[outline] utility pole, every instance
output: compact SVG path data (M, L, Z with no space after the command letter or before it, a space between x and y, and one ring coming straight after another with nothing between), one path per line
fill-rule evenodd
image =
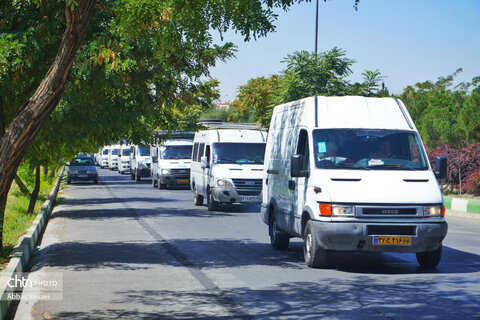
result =
M318 42L318 20L319 4L319 0L316 0L316 13L315 32L315 57L318 58L317 56ZM318 99L316 93L315 96L314 100L315 108L315 127L318 127Z

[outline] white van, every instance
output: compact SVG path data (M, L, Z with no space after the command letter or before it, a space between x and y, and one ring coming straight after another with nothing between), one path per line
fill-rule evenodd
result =
M266 132L261 130L258 125L219 123L201 123L211 129L197 132L194 137L190 181L190 185L193 192L195 205L202 205L206 196L209 211L216 210L220 203L234 203L261 202L263 164L266 139Z
M130 154L131 146L127 145L121 145L121 150L118 157L118 173L123 174L130 171Z
M141 181L141 177L149 177L150 175L151 158L150 151L150 147L146 146L136 145L132 145L130 152L130 171L132 180Z
M110 146L106 146L100 150L97 162L99 166L103 169L103 168L108 167L108 157Z
M121 145L111 145L108 152L108 167L111 171L112 170L118 169L118 157L121 151Z
M160 143L160 144L153 148L151 152L152 156L151 177L152 175L152 186L161 189L165 189L170 185L184 185L188 186L190 181L191 156L193 143L192 140L178 139L170 139Z
M320 267L327 264L327 250L348 251L416 252L418 263L423 267L436 267L440 260L442 251L442 241L447 233L442 194L436 179L444 176L446 172L446 157L437 158L436 173L432 171L424 146L413 122L404 104L396 98L349 97L312 97L277 106L273 112L265 155L265 170L263 181L262 219L269 227L269 233L272 247L280 250L288 248L290 237L303 237L305 261L309 267Z

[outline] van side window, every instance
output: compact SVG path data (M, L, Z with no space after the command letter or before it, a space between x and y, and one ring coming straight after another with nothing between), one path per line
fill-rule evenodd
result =
M207 158L207 162L209 165L211 157L210 154L210 145L207 145L205 151L205 155Z
M302 170L308 170L309 168L309 151L308 134L306 130L302 129L300 132L299 137L297 149L297 154L300 154L304 156L303 161Z
M198 142L194 144L192 155L192 161L197 162L198 160L198 147L199 143Z
M200 143L199 148L199 152L198 161L200 161L202 156L204 155L205 143Z

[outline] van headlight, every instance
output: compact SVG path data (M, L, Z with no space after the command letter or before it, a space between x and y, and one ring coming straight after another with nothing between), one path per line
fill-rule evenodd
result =
M171 171L168 169L162 169L161 172L162 175L171 175Z
M224 179L217 179L216 185L219 187L226 188L233 188L233 183L228 180Z
M332 207L332 216L355 216L355 207L353 206L349 206L337 205L333 204Z
M445 208L443 205L439 205L437 206L430 206L424 207L424 216L429 217L444 217L445 215Z

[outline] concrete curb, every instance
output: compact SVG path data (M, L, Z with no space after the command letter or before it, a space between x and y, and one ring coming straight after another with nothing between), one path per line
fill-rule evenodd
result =
M475 214L480 214L480 201L474 200L470 200L458 198L450 197L444 197L444 204L446 209L451 210L462 212L474 213Z
M52 211L63 175L65 170L65 165L61 171L52 190L49 195L47 200L45 201L31 226L14 252L13 256L7 266L2 272L0 278L0 310L1 318L4 319L6 315L11 302L8 298L9 294L13 293L13 289L8 284L10 279L21 276L29 261L38 239L47 223L48 217Z

